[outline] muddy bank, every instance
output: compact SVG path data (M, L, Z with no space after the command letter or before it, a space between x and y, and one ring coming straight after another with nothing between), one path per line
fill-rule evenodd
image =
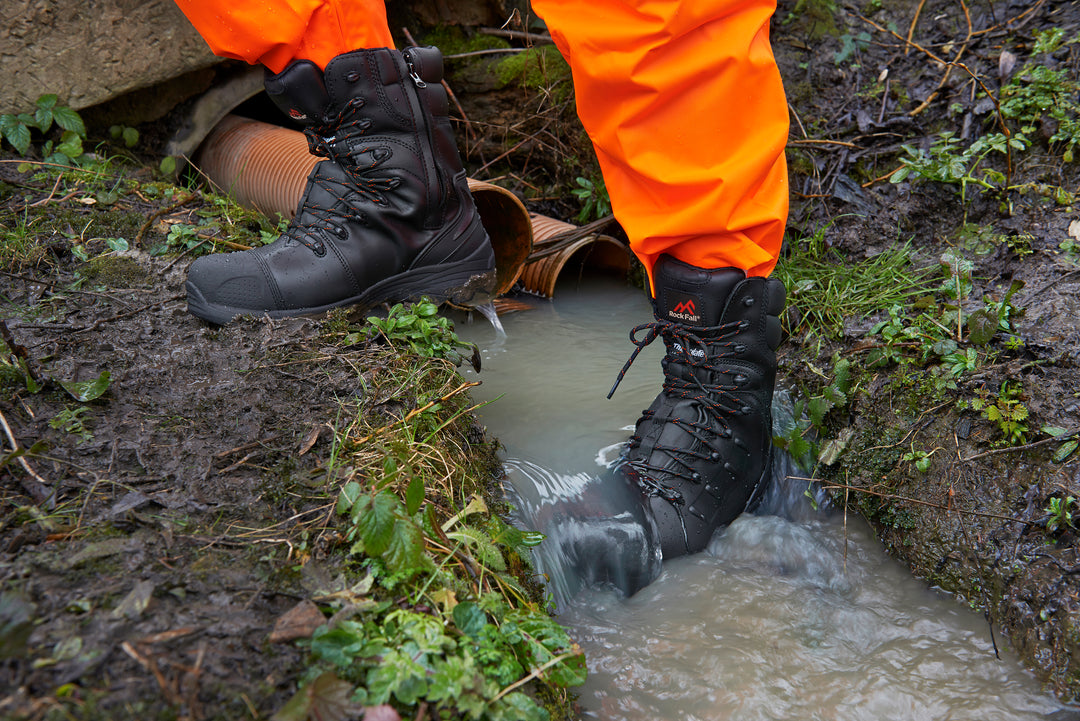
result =
M1052 33L1075 37L1078 19L1075 6L1062 3L996 3L966 8L957 3L865 5L815 19L808 11L780 30L777 45L793 106L793 215L787 252L793 264L818 262L864 267L906 243L912 252L905 273L920 290L891 311L886 305L816 325L821 294L810 284L790 288L789 336L781 370L807 403L803 437L816 440L809 460L837 503L869 518L891 554L906 563L916 575L985 611L998 644L1009 644L1066 700L1080 693L1076 527L1070 518L1080 486L1080 461L1071 440L1080 427L1078 297L1080 277L1075 206L1079 175L1071 158L1072 136L1057 136L1058 123L1046 98L1019 123L1009 103L1033 94L1040 72L1056 72L1048 91L1072 119L1076 110L1076 46L1039 44ZM977 140L1005 134L1024 139L1009 154L981 148L965 155Z
M357 416L379 428L455 391L459 382L448 363L403 363L383 346L345 337L354 318L275 322L248 320L217 330L200 324L184 312L182 277L192 255L274 237L274 222L246 215L221 198L172 186L153 173L158 158L144 157L133 168L94 177L21 174L16 161L2 164L3 230L16 249L0 266L1 316L9 332L0 406L6 424L0 520L1 621L8 632L0 657L5 691L0 714L25 718L266 717L281 709L309 672L310 655L294 638L311 634L311 622L286 615L304 600L350 597L354 582L337 553L344 541L332 522L338 489L362 458L341 465L337 440ZM1077 530L1069 515L1080 492L1077 457L1066 437L1080 426L1076 381L1078 260L1073 222L1077 176L1067 140L1053 139L1065 120L1030 110L1031 141L1021 152L963 156L970 143L1001 130L995 99L1010 80L1046 67L1076 82L1077 44L1035 48L1056 27L1076 36L1077 10L1068 3L995 3L965 10L958 2L912 2L841 8L827 2L782 2L774 26L774 43L791 103L792 230L783 261L791 268L856 268L910 243L907 275L924 277L925 287L892 312L883 303L823 324L821 286L793 281L780 374L807 404L803 433L815 477L830 487L834 501L868 517L887 547L919 576L988 612L998 644L1011 644L1066 699L1077 695ZM468 122L459 126L465 162L479 179L497 179L539 212L573 221L583 203L568 191L597 172L575 123L565 64L533 57L500 75L499 63L447 64ZM467 456L480 486L493 480L491 438L465 421L455 456ZM924 172L890 183L903 158L919 161ZM1060 84L1060 108L1076 102L1075 87ZM961 146L941 146L941 132L953 132ZM468 496L439 509L450 517Z

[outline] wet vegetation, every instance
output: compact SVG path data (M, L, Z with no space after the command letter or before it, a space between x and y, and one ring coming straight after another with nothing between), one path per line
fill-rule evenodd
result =
M0 716L14 718L350 718L366 707L371 718L569 718L585 663L573 641L551 618L527 552L539 539L504 523L496 442L476 420L468 386L456 369L474 356L430 303L291 321L248 319L218 329L185 314L181 280L197 254L254 246L274 238L282 225L209 191L194 174L177 180L150 141L154 128L81 127L60 100L45 94L27 114L0 116L0 689ZM826 0L782 1L772 35L792 106L790 234L778 272L790 291L780 375L796 390L798 427L779 440L842 507L869 519L890 551L919 575L985 612L998 642L1012 646L1064 699L1080 694L1078 583L1080 391L1075 380L1080 356L1080 221L1076 221L1080 12L1065 2L864 2L845 7ZM572 86L556 53L466 29L441 27L425 38L443 46L459 106L459 137L470 175L512 188L536 211L582 222L606 214L607 202L596 164L573 112Z

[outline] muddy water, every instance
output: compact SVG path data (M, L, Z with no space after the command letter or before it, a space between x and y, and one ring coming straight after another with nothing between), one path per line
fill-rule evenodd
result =
M987 622L961 602L926 587L885 555L865 525L819 503L816 511L804 493L807 484L785 478L796 470L779 458L775 485L757 515L745 515L715 537L705 553L664 563L659 579L628 600L609 590L584 588L559 566L557 554L537 558L550 577L562 619L588 654L590 678L580 692L585 718L658 720L871 719L969 719L978 721L1080 718L1080 713L1057 702L1017 661L1000 636L1001 658L996 659ZM458 323L459 334L479 344L485 358L477 400L497 399L481 411L486 423L504 445L510 493L526 526L550 515L554 506L592 486L661 384L659 341L640 355L612 400L603 398L632 348L626 337L629 328L652 317L644 296L603 278L562 283L553 301L537 301L534 310L502 316L507 336L501 339L482 319ZM777 423L785 423L781 397Z

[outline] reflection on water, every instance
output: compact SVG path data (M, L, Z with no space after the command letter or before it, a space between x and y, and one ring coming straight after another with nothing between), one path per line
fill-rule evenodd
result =
M778 455L777 479L756 515L745 515L715 537L706 552L664 563L659 579L628 600L611 591L583 588L573 574L562 573L551 538L537 561L550 574L562 621L581 643L589 662L590 676L580 695L586 718L660 720L850 719L855 720L969 719L973 721L1080 718L1074 709L1063 707L1003 647L1001 660L995 658L988 628L982 617L950 597L929 589L885 555L865 525L805 496L806 482L787 480L791 463ZM526 525L557 527L551 520L567 518L566 500L585 496L660 386L660 348L647 348L610 402L603 397L632 348L626 336L631 327L652 317L646 297L609 281L591 280L579 287L559 287L554 301L537 301L537 309L503 317L507 336L498 339L486 321L458 325L459 334L481 345L485 357L476 399L503 398L481 410L486 424L506 447L509 491ZM615 518L607 528L598 523L591 531L601 536L625 530ZM573 533L585 533L579 525L562 524Z

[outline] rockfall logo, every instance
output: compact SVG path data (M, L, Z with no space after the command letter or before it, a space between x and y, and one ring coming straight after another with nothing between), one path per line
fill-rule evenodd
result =
M307 115L298 109L296 108L289 108L289 116L295 120L303 120L307 119Z
M700 318L696 311L695 303L692 299L688 299L675 305L668 313L669 317L686 322L698 322Z

